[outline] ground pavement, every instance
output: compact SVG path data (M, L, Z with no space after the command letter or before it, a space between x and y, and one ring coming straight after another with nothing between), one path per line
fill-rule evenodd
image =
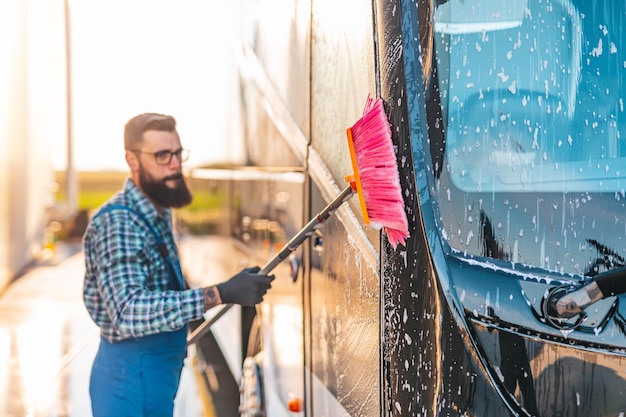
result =
M98 330L89 317L82 302L82 286L84 270L84 257L79 244L60 246L54 255L29 269L0 294L0 417L91 417L88 384L90 368L98 343ZM209 415L198 384L197 372L193 371L188 358L183 374L175 411L176 417L205 417Z

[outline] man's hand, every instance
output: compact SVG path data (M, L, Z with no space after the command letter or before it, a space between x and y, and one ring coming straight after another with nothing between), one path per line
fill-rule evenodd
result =
M244 306L253 306L261 302L267 290L271 287L271 283L274 279L274 275L265 275L259 274L260 268L258 267L244 269L227 281L217 285L222 302L228 304L238 304Z

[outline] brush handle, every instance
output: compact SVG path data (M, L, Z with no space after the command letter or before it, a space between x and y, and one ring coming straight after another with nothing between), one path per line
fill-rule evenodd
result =
M356 191L349 185L305 226L288 242L283 246L281 250L264 265L258 273L264 276L268 274L294 251L309 237L344 203L352 197ZM188 336L187 345L197 343L202 336L206 333L215 322L231 309L234 304L226 304L210 310L212 314Z

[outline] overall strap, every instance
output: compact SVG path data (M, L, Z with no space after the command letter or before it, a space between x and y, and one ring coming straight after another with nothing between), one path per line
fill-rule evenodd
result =
M145 226L149 229L153 236L158 250L169 269L170 273L171 281L174 285L174 289L183 290L183 281L182 272L179 265L176 266L169 255L169 251L166 244L161 237L156 229L148 221L142 214L130 207L120 204L111 204L104 207L93 216L92 221L101 215L114 210L126 210L132 213L143 222Z

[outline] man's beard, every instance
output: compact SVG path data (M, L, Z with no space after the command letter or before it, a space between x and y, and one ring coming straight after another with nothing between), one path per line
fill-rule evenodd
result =
M162 207L179 208L188 205L192 200L192 196L189 190L182 174L176 174L157 180L150 176L148 172L141 167L139 174L139 186L144 192L153 202ZM173 188L168 187L166 183L169 180L175 180L177 185Z

